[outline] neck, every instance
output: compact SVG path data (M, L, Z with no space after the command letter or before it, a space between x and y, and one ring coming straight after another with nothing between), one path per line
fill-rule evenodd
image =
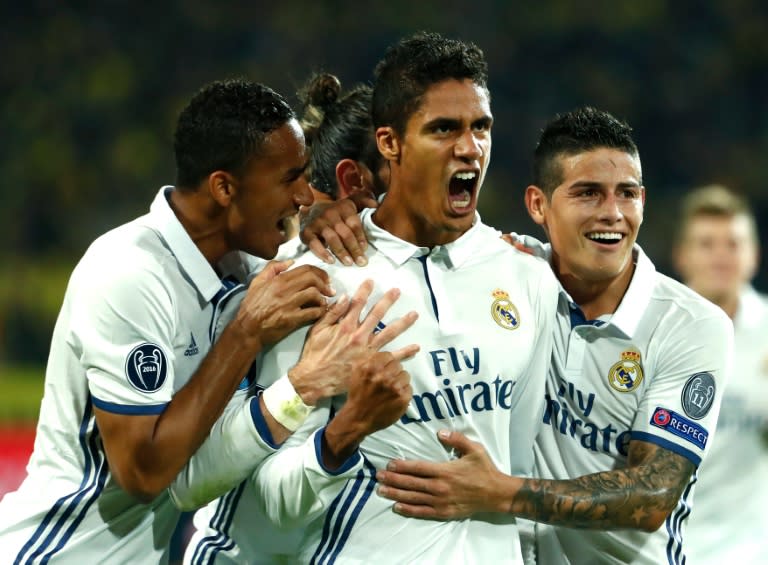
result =
M417 246L431 248L453 242L462 236L467 230L451 229L449 226L430 224L425 217L411 212L408 206L395 196L393 196L391 187L381 205L377 208L372 217L375 224L398 238Z
M557 257L553 254L553 265L555 272L563 287L578 305L587 319L595 319L602 315L614 313L621 302L631 281L635 268L634 262L630 263L618 276L611 279L596 281L589 281L579 277L573 273L562 270Z
M219 262L230 250L223 235L223 220L220 209L215 203L205 198L203 191L195 190L190 191L174 189L171 193L169 203L176 216L192 240L212 267L216 269Z

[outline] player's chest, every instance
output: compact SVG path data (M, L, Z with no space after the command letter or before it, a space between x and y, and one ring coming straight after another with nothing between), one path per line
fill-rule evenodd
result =
M174 366L174 373L175 377L174 388L177 390L184 386L208 353L215 339L215 332L220 331L221 325L227 322L221 315L223 307L228 303L225 299L206 303L202 303L193 295L189 295L177 311L177 323L175 332L173 337L171 361ZM234 294L225 294L225 298Z
M548 392L550 398L567 406L586 421L596 418L607 417L615 421L631 421L646 392L648 384L648 364L645 358L645 347L628 340L608 337L604 328L583 327L573 330L559 332L554 345L553 361L550 369Z
M382 294L391 288L398 288L402 295L390 311L390 316L413 310L438 322L442 330L459 332L464 324L484 328L491 332L498 331L500 335L510 335L534 327L535 313L539 310L537 281L530 281L530 275L517 273L503 265L475 266L457 269L451 269L440 263L412 259L396 267L381 257L374 257L370 268L338 271L334 281L337 290L352 295L364 280L371 279L376 283L369 304L373 304Z
M551 330L540 326L540 305L535 302L526 285L518 283L509 273L470 270L446 272L438 269L423 269L418 265L400 269L392 279L379 278L378 281L393 280L392 284L401 290L401 297L382 321L385 325L412 310L418 311L419 317L414 326L397 339L393 346L411 343L420 344L419 363L423 370L438 378L451 375L490 373L525 365L529 361L538 332ZM380 295L389 287L379 284L374 294ZM352 286L363 281L352 281Z

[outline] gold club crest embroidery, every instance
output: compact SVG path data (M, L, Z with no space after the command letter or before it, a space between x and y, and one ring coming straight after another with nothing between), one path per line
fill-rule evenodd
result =
M630 392L636 390L640 385L644 376L641 364L641 357L640 353L634 350L628 350L621 353L621 360L613 365L610 369L608 375L608 382L614 389L620 392Z
M494 300L491 306L491 315L498 325L505 329L514 330L518 328L520 324L520 318L518 310L509 298L508 293L499 289L495 289L492 293Z

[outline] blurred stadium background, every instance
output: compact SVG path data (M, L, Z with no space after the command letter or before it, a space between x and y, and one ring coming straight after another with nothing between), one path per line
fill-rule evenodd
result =
M383 2L266 2L182 0L139 4L123 0L66 3L44 0L3 4L0 22L0 176L3 185L0 212L0 453L0 494L19 483L31 445L51 332L70 271L91 240L109 228L145 212L158 186L173 182L172 130L178 110L200 85L214 79L243 75L268 84L296 103L295 91L312 71L325 70L338 74L344 84L371 80L371 69L388 44L403 35L424 28L475 41L487 54L495 119L493 159L479 208L485 221L503 230L537 233L523 210L522 195L529 178L529 158L540 129L551 114L589 103L625 119L634 127L641 152L647 196L646 218L640 242L662 271L671 274L668 251L679 199L688 188L719 181L747 195L756 209L765 242L768 194L764 187L768 141L768 5L758 0L598 0L588 3L565 0L514 1L390 0ZM768 265L763 264L755 284L768 292Z

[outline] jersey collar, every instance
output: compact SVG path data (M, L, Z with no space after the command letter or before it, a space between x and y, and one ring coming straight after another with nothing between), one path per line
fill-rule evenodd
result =
M637 329L638 325L649 305L656 281L656 270L653 264L639 245L635 244L633 251L636 266L628 288L616 311L610 319L609 323L615 326L628 337L632 337Z
M614 313L601 316L596 320L583 320L583 313L566 290L560 284L560 300L567 303L573 325L592 325L598 327L614 326L628 337L633 336L642 317L650 302L656 279L656 268L639 245L635 244L633 250L633 259L636 265L631 281L618 307ZM530 236L516 236L526 246L533 249L535 255L549 259L551 258L551 244L543 243Z
M201 296L208 302L212 300L222 288L222 281L195 244L174 213L169 203L170 192L175 188L171 186L163 186L157 194L150 207L149 217L153 227L162 237L182 269L197 289ZM231 275L240 280L244 280L244 276L255 259L245 254L238 252L233 252L224 257L221 262L223 276Z
M442 255L450 268L459 268L487 245L487 234L492 233L496 237L500 237L500 232L482 223L479 215L476 211L472 227L455 241L445 245L439 245L433 248L417 246L397 237L375 224L372 218L375 209L365 209L360 215L369 243L399 267L410 259L430 255Z

